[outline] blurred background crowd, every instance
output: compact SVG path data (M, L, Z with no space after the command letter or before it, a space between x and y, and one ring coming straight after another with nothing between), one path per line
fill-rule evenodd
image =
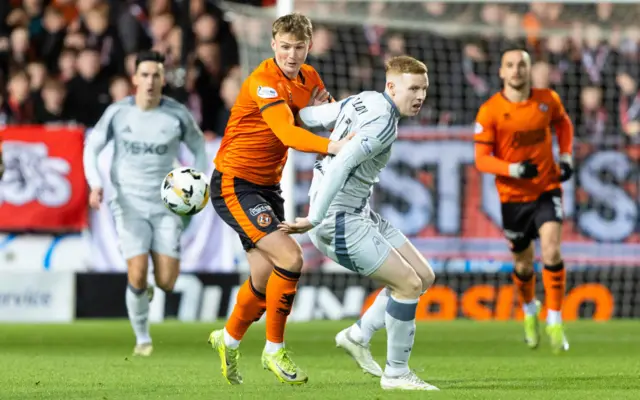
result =
M640 141L640 92L638 86L640 67L640 5L601 4L523 3L514 4L425 2L397 5L381 2L351 3L337 0L332 3L297 0L295 9L312 17L315 26L314 43L307 62L317 68L331 92L337 99L361 90L383 90L383 60L397 54L410 54L426 61L430 71L429 99L419 118L404 123L427 125L471 125L479 105L501 87L497 73L502 49L514 46L526 47L533 56L533 87L552 87L558 91L576 125L579 139L598 145L619 146ZM0 9L0 124L71 123L93 126L108 104L132 93L130 78L136 51L153 48L166 54L167 94L186 102L209 139L221 135L244 75L262 59L269 56L270 19L223 11L224 7L212 0L3 0ZM350 22L331 23L333 15L365 15ZM273 1L235 1L253 5L273 5ZM405 22L399 25L380 22L384 20Z

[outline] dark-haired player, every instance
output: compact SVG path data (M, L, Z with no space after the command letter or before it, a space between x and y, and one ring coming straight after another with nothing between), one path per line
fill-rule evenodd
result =
M153 259L155 284L165 291L171 291L179 273L180 239L183 228L181 219L166 208L160 199L159 190L164 177L174 168L181 141L185 142L195 157L195 168L205 172L207 163L202 132L185 106L161 94L165 82L163 62L164 58L161 54L149 51L138 53L133 81L137 93L113 104L108 107L90 134L84 153L84 166L87 179L91 189L89 201L92 208L98 209L103 199L103 184L97 165L98 155L110 140L115 143L110 177L115 193L108 203L115 218L120 249L127 262L128 272L128 286L126 290L126 304L129 316L136 338L134 355L149 356L153 350L149 327L149 303L153 294L152 287L147 285L148 257Z
M533 89L530 82L531 62L529 54L519 48L503 52L500 70L504 88L480 107L475 123L475 165L482 172L496 175L496 184L501 203L503 229L514 257L515 268L513 277L524 311L525 342L532 348L537 348L540 339L538 319L541 304L535 299L534 247L532 242L539 238L541 247L541 259L544 265L542 274L547 308L547 330L554 352L568 350L569 346L564 333L561 315L566 283L565 271L560 249L563 214L561 184L572 176L572 156L573 126L557 93L549 89ZM559 164L554 160L551 127L555 129L560 152Z

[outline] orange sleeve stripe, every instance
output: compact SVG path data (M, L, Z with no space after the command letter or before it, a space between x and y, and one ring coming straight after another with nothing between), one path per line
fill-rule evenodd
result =
M498 159L492 155L492 148L486 144L476 143L475 146L475 165L480 172L497 175L505 176L509 176L509 169L510 163L506 161Z
M262 114L265 122L277 137L281 140L284 145L303 152L314 153L327 154L328 148L330 141L329 139L316 135L304 129L295 126L293 114L287 105L274 107L267 107Z

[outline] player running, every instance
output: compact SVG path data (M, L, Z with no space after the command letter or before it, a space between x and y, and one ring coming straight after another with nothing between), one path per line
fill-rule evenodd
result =
M336 103L302 109L299 116L304 125L310 128L334 129L331 138L338 140L353 131L355 136L336 157L326 157L316 166L310 192L310 209L308 217L280 224L280 229L290 234L308 232L312 242L324 255L350 270L377 280L386 285L362 319L336 336L337 345L346 349L365 371L381 377L381 388L386 389L417 390L439 390L418 377L409 368L408 363L415 336L415 314L419 298L434 282L434 274L429 264L401 232L369 207L369 198L380 173L389 160L392 145L397 137L397 123L401 117L417 115L425 99L428 86L427 67L421 62L406 55L390 59L386 66L386 89L384 93L368 91ZM387 361L384 374L369 353L369 341L373 332L387 326Z
M181 218L168 210L160 199L160 188L165 175L172 170L179 151L180 142L184 141L195 157L195 168L205 172L207 163L202 133L186 107L176 101L161 94L165 82L163 65L164 57L157 52L141 52L137 57L133 82L137 89L135 96L126 98L108 107L90 134L84 152L84 169L91 189L89 202L92 208L98 209L103 198L103 184L97 165L98 155L110 140L114 142L114 152L110 176L114 189L114 196L108 203L114 216L120 249L127 262L128 272L128 286L126 292L126 304L128 313L136 338L134 355L149 356L153 350L149 327L149 304L153 294L153 288L147 285L148 259L150 253L153 262L156 285L167 292L172 290L179 273L180 241L183 225Z
M513 278L523 305L524 314L525 342L532 348L537 348L540 338L538 319L541 305L535 298L534 248L532 242L539 237L544 267L542 274L548 312L546 329L555 353L569 348L563 329L561 314L566 282L564 266L560 251L562 222L563 218L561 183L572 177L572 156L573 126L557 93L549 89L532 89L530 81L531 61L528 53L520 49L503 52L500 70L500 76L504 83L504 89L490 98L478 111L475 127L475 163L479 171L496 175L496 184L501 203L503 228L513 254L515 268ZM552 150L551 125L555 128L560 150L560 162L556 164Z
M335 155L348 140L332 141L295 126L294 115L308 105L321 104L331 99L318 73L311 67L304 64L311 44L312 26L308 18L299 14L291 14L279 18L272 25L272 46L276 57L263 61L244 82L232 110L215 163L216 168L211 179L211 200L217 214L239 234L250 266L250 278L240 287L235 307L224 329L212 331L208 340L220 356L222 373L229 384L242 384L242 377L238 370L239 344L251 324L260 319L266 309L266 343L262 356L263 367L272 371L281 382L292 384L302 384L308 381L308 375L293 362L284 344L285 323L292 307L303 262L301 247L294 239L278 230L278 225L284 218L283 200L279 184L290 147L300 151Z

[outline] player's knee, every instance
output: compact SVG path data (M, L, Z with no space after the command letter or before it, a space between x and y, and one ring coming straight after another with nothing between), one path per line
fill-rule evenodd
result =
M424 293L426 291L434 284L435 280L435 274L433 270L429 265L420 278L422 283L422 289L421 293Z
M407 268L405 273L400 280L400 284L398 285L397 290L398 294L405 298L410 299L414 299L419 297L423 291L423 282L417 274L412 268Z
M559 243L557 244L549 245L543 248L541 254L541 260L544 265L555 265L559 264L562 260L561 252Z
M303 258L302 249L298 246L294 247L296 248L291 249L277 258L279 258L279 263L278 267L285 269L292 272L299 272L302 270L303 262Z
M158 281L157 279L156 284L156 286L163 290L165 292L169 292L173 291L174 287L175 287L176 279L165 279Z
M526 277L531 276L534 272L533 262L515 262L514 265L514 269L517 275L522 277Z

